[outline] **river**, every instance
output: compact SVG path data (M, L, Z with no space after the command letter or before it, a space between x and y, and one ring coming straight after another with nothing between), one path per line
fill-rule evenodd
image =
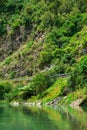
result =
M0 105L0 130L87 130L87 108L81 109L83 108L78 108L74 109L70 107L57 106L53 107L30 107L18 106L14 107L5 105Z

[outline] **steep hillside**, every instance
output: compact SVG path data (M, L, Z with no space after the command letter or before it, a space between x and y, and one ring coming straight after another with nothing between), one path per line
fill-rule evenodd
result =
M87 99L86 95L87 93L87 34L87 0L56 0L7 0L1 1L0 10L0 75L1 83L0 87L3 91L7 82L3 83L2 80L5 82L5 80L14 79L18 79L22 78L24 79L32 77L32 81L28 81L19 85L16 83L8 83L10 87L6 90L1 92L1 99L8 99L9 101L14 100L30 100L34 98L38 100L42 99L43 102L46 102L58 97L62 97L60 103L64 103L66 99L63 99L63 96L68 96L70 93L72 98L73 93L76 93L76 98L71 99L65 104L70 104L74 100L81 98ZM77 97L77 90L80 94ZM82 91L84 93L80 93Z

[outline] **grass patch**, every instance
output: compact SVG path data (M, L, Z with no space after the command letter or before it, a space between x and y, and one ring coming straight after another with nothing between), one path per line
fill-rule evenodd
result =
M71 103L79 98L86 98L87 96L86 97L87 93L87 88L85 87L86 88L75 90L77 91L73 92L70 93L59 102L60 105L66 105L71 104Z
M43 93L43 97L42 102L45 103L50 101L54 99L54 98L58 98L57 97L62 95L64 89L67 85L67 78L59 78L61 79L57 79L54 84Z

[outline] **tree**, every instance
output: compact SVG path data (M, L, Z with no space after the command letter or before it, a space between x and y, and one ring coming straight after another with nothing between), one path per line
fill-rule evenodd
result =
M45 91L47 87L47 80L45 76L41 73L39 74L37 74L33 79L32 85L35 91L36 95L40 94L41 95L43 91Z
M78 7L81 12L86 12L87 10L87 0L77 0Z
M5 8L5 3L6 5L7 0L0 0L0 12L3 12Z

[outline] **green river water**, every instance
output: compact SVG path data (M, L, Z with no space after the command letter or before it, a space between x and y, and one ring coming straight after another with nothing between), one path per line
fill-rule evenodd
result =
M57 107L59 106L51 107L39 107L41 108L33 107L27 107L21 106L13 107L4 105L0 105L0 130L87 130L87 108L81 109L83 108L78 108L74 109L70 107Z

